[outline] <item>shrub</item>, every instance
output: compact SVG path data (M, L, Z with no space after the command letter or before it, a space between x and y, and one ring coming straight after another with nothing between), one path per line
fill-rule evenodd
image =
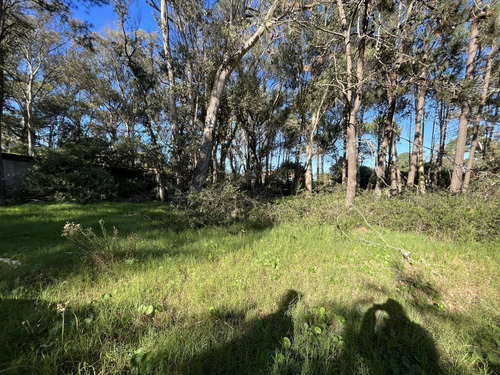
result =
M67 150L61 149L57 150L49 150L36 165L26 172L25 189L30 197L47 200L66 201L74 201L82 203L106 200L111 200L116 197L117 187L111 175L105 170L91 164L91 160L86 160L81 158Z
M259 204L257 200L251 198L237 187L229 183L223 183L225 184L208 187L197 194L191 194L187 197L186 202L189 220L197 226L208 225L227 225L239 220L248 219L253 211Z

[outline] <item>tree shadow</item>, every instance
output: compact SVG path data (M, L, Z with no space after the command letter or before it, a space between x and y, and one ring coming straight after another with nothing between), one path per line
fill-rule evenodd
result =
M266 373L274 359L278 349L283 347L283 338L287 337L292 341L293 331L293 323L291 315L291 311L299 299L299 293L290 289L281 300L277 311L264 317L245 322L240 334L235 338L222 344L217 343L209 347L200 354L190 358L179 366L178 371L183 374L251 374ZM213 311L212 316L220 322L229 324L244 320L245 313L235 313L219 311Z
M424 328L410 320L406 314L401 304L390 298L383 304L373 304L362 317L361 322L358 326L350 324L345 327L344 336L346 340L345 347L340 360L343 373L357 373L361 368L371 374L444 374L439 362L439 358L434 341Z

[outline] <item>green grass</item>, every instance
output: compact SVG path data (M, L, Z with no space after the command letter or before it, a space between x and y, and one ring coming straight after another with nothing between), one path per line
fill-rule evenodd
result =
M317 197L309 200L294 198L270 208L272 220L263 220L267 225L244 221L221 227L186 228L186 212L156 203L133 204L113 203L94 205L51 204L14 206L0 210L0 257L22 261L18 268L0 262L0 374L142 373L175 374L219 373L328 374L491 374L500 372L500 245L495 237L482 242L439 237L426 231L402 232L381 228L375 212L363 211L369 225L355 212L344 212L337 197ZM95 235L86 251L60 235L67 221L92 227ZM405 261L398 250L385 246L384 239L389 245L410 251L414 264ZM98 221L103 218L108 237L103 238ZM112 226L118 229L118 240L113 245ZM375 207L368 198L358 206ZM479 201L475 210L483 209Z

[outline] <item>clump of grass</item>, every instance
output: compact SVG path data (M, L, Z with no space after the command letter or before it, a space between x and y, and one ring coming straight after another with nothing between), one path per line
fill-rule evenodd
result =
M80 224L76 224L73 222L68 222L64 225L61 236L67 239L81 250L85 258L89 259L93 268L97 271L101 272L110 270L116 262L117 257L121 251L124 251L127 259L132 260L137 246L137 238L136 234L132 233L127 237L125 243L120 242L118 236L118 229L113 227L111 236L108 233L104 224L104 220L99 220L100 231L102 236L96 235L91 227L85 228Z

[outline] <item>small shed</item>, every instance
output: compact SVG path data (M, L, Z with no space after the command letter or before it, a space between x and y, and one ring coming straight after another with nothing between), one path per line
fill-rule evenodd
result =
M6 186L10 186L16 183L22 182L27 169L33 166L36 162L35 158L27 156L7 153L2 153L3 165L4 169L5 181Z

